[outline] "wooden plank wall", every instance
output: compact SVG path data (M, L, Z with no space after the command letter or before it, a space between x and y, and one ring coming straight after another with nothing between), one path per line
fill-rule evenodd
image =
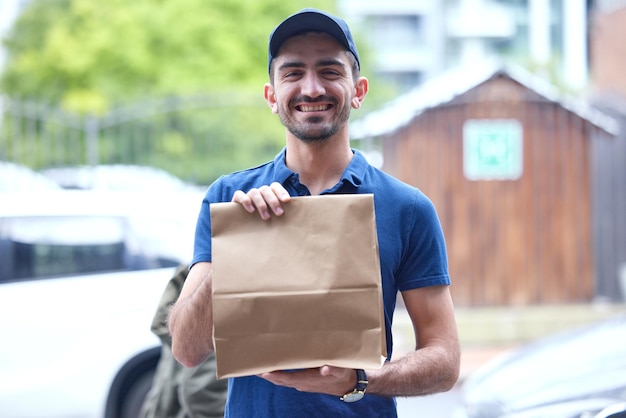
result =
M526 305L544 303L563 303L589 301L593 296L594 262L592 243L588 123L556 104L546 101L525 87L505 76L491 80L464 94L448 104L426 111L406 127L383 140L384 170L421 189L432 199L439 213L446 237L453 283L452 290L456 306ZM522 178L512 181L469 181L463 175L463 123L469 119L516 119L522 123L524 160Z
M603 109L621 124L620 134L615 137L597 134L593 140L591 157L594 170L592 177L593 201L594 252L596 256L596 264L595 268L596 282L595 296L600 299L612 302L626 301L626 283L621 283L622 270L626 264L626 114Z

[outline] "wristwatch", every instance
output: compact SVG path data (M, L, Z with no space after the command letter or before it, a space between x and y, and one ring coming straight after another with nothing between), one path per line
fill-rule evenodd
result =
M361 369L356 370L357 378L357 382L356 386L352 391L345 394L340 398L342 401L352 403L350 402L355 402L363 398L365 394L368 384L367 377L365 371Z

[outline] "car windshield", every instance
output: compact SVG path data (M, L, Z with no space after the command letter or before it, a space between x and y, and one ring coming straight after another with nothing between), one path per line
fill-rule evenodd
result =
M66 217L31 217L7 219L2 232L2 237L9 237L15 241L24 243L37 244L46 243L50 245L67 245L106 244L124 241L124 228L120 219L113 217L97 217L89 216L81 217Z

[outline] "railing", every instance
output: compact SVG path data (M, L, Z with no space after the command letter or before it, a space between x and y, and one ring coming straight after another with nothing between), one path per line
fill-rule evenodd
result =
M284 143L284 137L279 123L260 96L237 94L216 94L156 99L118 107L103 115L78 115L38 102L0 96L0 160L12 161L36 169L49 167L73 165L121 164L149 165L161 168L193 182L207 183L223 173L242 168L271 159Z

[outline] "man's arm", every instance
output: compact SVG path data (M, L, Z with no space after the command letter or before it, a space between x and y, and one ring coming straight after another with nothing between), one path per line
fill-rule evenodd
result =
M451 389L458 379L460 364L460 352L454 315L450 294L447 286L435 286L403 292L406 307L412 320L416 336L416 350L397 360L385 363L381 369L366 370L368 381L367 394L375 394L381 396L417 396L443 392ZM296 388L301 391L316 392L341 396L356 386L356 375L354 370L327 366L295 372L278 371L259 375L275 384Z
M177 301L173 306L170 313L168 325L172 340L172 352L175 358L186 367L194 367L205 361L214 351L212 336L213 325L211 292L212 286L212 264L208 262L201 262L194 265L190 270Z
M398 359L385 364L380 370L367 370L369 383L367 393L385 396L414 396L431 394L450 390L458 380L460 365L460 349L453 306L448 286L434 286L402 292L406 308L412 321L416 338L416 350Z

